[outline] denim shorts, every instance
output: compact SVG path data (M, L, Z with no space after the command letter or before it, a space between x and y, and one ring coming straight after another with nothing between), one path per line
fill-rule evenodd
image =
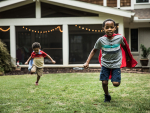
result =
M121 80L121 72L120 68L118 68L110 69L103 66L101 67L100 78L101 81L107 80L108 82L110 73L111 69L112 71L112 75L111 82L120 82Z

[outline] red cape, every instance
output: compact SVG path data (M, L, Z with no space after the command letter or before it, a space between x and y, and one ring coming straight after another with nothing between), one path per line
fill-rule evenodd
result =
M130 61L127 61L126 58L126 54L122 46L121 45L120 43L122 54L122 63L120 67L120 68L127 67L131 68L136 66L137 65L137 61L134 59L132 55L128 44L125 37L123 37L123 40L125 44L125 46L130 57ZM101 63L102 51L101 49L99 55L98 59L101 66L102 66ZM110 71L110 74L109 79L111 79L112 74ZM122 35L120 34L114 34L115 36L118 35Z

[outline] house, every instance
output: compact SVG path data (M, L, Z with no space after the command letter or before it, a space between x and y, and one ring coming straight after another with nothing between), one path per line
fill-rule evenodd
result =
M129 44L132 53L134 57L138 62L137 66L141 66L140 61L141 55L140 44L144 44L148 48L150 41L150 1L148 0L0 0L0 39L7 44L8 49L12 57L19 61L22 67L28 67L24 63L28 58L31 54L32 50L32 43L36 41L41 43L41 49L50 55L56 61L55 65L51 63L48 59L45 59L45 67L71 67L82 66L86 60L97 39L105 34L102 29L102 24L104 20L110 18L115 20L117 25L116 33L119 33L125 36ZM98 58L98 52L93 58L90 63L90 67L99 67Z

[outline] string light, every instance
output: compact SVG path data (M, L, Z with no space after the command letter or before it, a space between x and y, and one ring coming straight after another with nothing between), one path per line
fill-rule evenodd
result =
M85 28L82 26L81 26L75 25L76 28L78 26L79 28L86 29L86 30L94 32L94 31L97 32L103 32L103 30L97 29L99 30L92 29L92 30L89 28ZM119 26L116 27L119 28Z
M45 33L54 31L58 29L60 32L64 32L62 31L60 26L58 26L55 28L50 30L44 31L38 31L30 29L28 30L34 32L37 33L35 32L40 33ZM27 31L28 29L29 28L25 28ZM22 27L24 28L24 26ZM9 29L10 29L10 28L9 27ZM0 30L1 30L1 29L0 28Z
M1 28L0 29L1 31L6 32L10 30L10 26L9 28L5 30Z

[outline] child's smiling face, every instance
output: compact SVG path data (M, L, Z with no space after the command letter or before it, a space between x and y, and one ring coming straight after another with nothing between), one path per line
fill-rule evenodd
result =
M107 36L112 36L116 29L116 25L115 27L113 21L107 21L105 24L104 28L103 28Z
M37 55L39 52L40 48L33 48L33 50Z

